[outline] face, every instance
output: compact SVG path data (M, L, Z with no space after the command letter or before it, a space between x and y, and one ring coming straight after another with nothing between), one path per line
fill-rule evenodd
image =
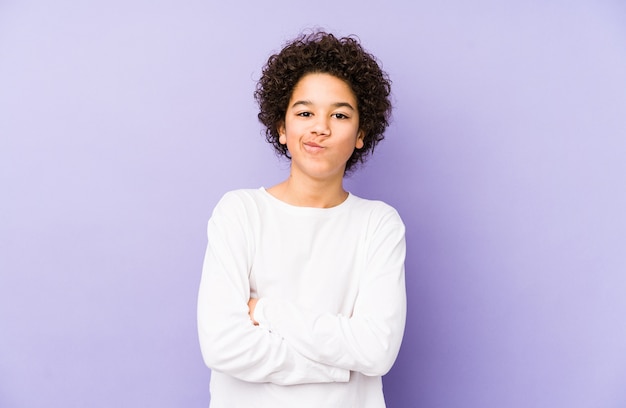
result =
M319 180L329 180L333 178L343 178L346 163L356 148L363 148L363 133L359 128L359 114L356 98L349 86L345 81L326 73L312 73L302 77L295 87L288 105L284 122L279 128L280 143L286 144L291 156L291 176L302 175Z

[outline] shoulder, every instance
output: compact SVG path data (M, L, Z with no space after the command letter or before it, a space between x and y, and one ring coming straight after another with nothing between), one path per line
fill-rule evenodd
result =
M239 189L226 192L220 199L216 207L232 205L240 204L241 205L248 205L253 204L258 202L262 199L263 193L263 189Z
M262 199L263 193L262 189L239 189L237 190L232 190L227 192L220 198L213 211L213 216L219 215L238 214L244 214L259 207L259 203Z
M353 204L352 205L354 211L360 213L361 216L367 215L368 218L372 221L392 222L400 224L403 224L401 217L397 210L392 206L383 201L362 198L351 194Z

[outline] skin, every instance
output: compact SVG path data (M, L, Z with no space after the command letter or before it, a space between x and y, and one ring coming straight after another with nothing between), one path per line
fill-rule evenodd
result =
M278 126L279 142L287 145L291 158L290 175L286 180L268 189L269 193L288 204L305 207L328 208L341 204L348 196L342 184L346 163L355 149L363 148L364 133L359 127L359 114L356 98L350 87L345 81L326 73L312 73L303 76L294 88L285 116L284 122ZM255 324L254 311L258 299L250 299L248 304L250 317Z

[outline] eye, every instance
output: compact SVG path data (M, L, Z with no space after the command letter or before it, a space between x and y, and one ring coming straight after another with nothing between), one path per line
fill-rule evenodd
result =
M312 116L311 112L305 111L306 112L301 112L297 114L297 116L304 117L308 117Z
M331 116L333 116L338 119L346 119L350 118L346 115L342 113L336 113Z

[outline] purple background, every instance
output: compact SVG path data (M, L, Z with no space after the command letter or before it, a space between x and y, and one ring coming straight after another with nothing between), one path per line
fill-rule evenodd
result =
M305 27L321 26L343 35L357 33L367 49L379 57L394 81L395 120L370 163L346 183L356 195L383 199L397 207L407 224L409 313L405 338L397 363L384 380L389 407L501 408L554 407L626 407L626 4L622 1L362 1L276 2L147 1L54 1L2 0L0 10L0 408L65 407L207 407L209 370L202 363L196 336L195 302L205 244L205 223L222 193L233 188L270 186L286 177L287 164L275 157L261 135L252 94L261 67L268 55Z

